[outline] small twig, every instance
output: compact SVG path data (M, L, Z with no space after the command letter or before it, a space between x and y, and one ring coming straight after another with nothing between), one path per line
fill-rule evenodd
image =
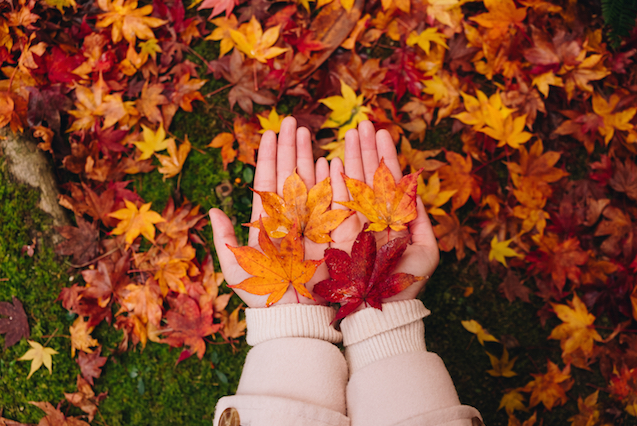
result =
M203 96L205 97L209 97L213 96L226 89L234 85L230 83L217 89Z
M103 258L108 256L118 250L121 249L121 245L118 246L103 254L90 261L80 265L75 265L67 261L64 262L74 268L79 269L87 266L94 263L99 260Z
M44 335L39 337L44 338L50 338L48 339L55 337L59 337L68 338L72 337L69 335L58 335L55 334L51 335Z
M50 341L55 335L58 330L58 328L56 328L53 333L48 339L43 346L46 347Z

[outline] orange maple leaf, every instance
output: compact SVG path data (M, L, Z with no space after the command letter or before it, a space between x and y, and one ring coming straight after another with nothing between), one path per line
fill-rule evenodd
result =
M235 285L229 285L229 287L241 289L256 295L269 295L265 306L269 306L280 300L290 285L302 296L314 300L313 296L307 289L305 285L313 276L317 268L324 260L304 260L304 246L303 241L295 225L292 230L282 239L280 249L277 249L271 240L263 224L261 224L258 239L262 252L252 247L240 247L236 248L228 246L235 256L239 265L247 272L253 276Z
M580 248L580 241L576 238L570 238L564 241L560 242L558 236L552 233L543 235L537 234L532 236L533 241L539 245L539 255L532 253L527 256L527 260L535 261L535 266L544 272L551 275L554 284L560 292L563 290L567 278L579 284L579 277L581 273L580 266L586 264L589 254Z
M253 15L251 19L248 23L240 25L239 30L229 29L231 37L235 44L235 47L245 54L250 58L254 58L260 62L265 63L270 59L275 57L287 51L288 48L273 47L279 37L281 25L267 29L264 34L260 23Z
M575 293L572 301L568 302L568 306L559 304L551 304L556 314L564 323L556 327L551 333L549 339L559 339L562 350L562 357L566 359L567 357L578 349L581 349L584 355L588 356L592 355L593 349L593 341L602 341L602 338L592 326L595 320L595 316L589 313L586 307Z
M480 198L481 190L481 182L479 178L472 174L472 159L468 154L466 159L459 154L451 151L446 151L445 156L449 164L442 167L439 171L439 175L443 182L440 190L447 191L451 191L455 190L456 192L452 197L452 212L465 205L470 195L476 203Z
M417 216L416 207L417 185L417 179L422 170L402 177L397 185L389 169L382 158L380 164L374 175L373 183L374 189L370 188L366 183L356 180L343 175L347 187L354 201L338 202L338 203L363 214L372 222L367 230L378 232L382 231L389 227L396 232L406 229L406 225Z
M484 5L490 11L470 18L469 19L477 23L482 27L490 29L487 35L489 39L497 39L509 33L509 26L517 27L525 20L527 11L526 7L520 8L516 8L514 0L485 0Z
M153 224L165 221L157 212L150 210L151 203L143 204L139 210L136 205L128 200L124 200L126 208L118 210L107 215L120 220L116 227L112 232L113 235L120 235L125 233L126 246L130 246L134 240L140 233L150 241L154 241L155 229Z
M571 378L570 373L570 365L568 365L561 371L558 366L550 361L548 361L546 374L530 374L536 379L528 383L521 391L531 392L529 404L529 408L535 407L541 402L549 411L555 406L565 404L567 400L566 391L570 390L574 382Z
M235 160L237 153L233 146L235 139L234 135L231 133L226 132L218 134L207 146L215 148L221 148L221 154L224 170L227 170L227 165Z
M325 243L332 242L329 233L355 212L344 210L328 210L332 200L332 191L329 177L311 188L309 192L299 175L295 172L284 181L283 198L276 193L255 190L262 198L264 209L268 216L249 225L259 229L261 220L266 230L272 238L280 238L286 235L296 224L300 232L307 238L317 243Z

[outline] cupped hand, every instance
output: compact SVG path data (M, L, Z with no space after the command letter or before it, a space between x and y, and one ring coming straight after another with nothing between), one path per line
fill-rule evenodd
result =
M265 132L261 140L258 152L254 182L254 189L260 191L275 192L282 196L285 179L291 175L295 169L309 190L315 185L329 176L329 166L325 158L321 158L314 164L310 134L307 128L297 128L296 120L292 117L288 117L283 120L278 138L274 132L270 131ZM209 213L213 230L214 244L226 282L230 285L236 285L251 276L238 265L234 254L226 246L238 247L234 228L229 218L220 209L211 209ZM305 259L317 260L323 258L324 252L328 245L315 243L304 238ZM265 307L268 296L254 295L240 289L233 289L250 308ZM284 295L276 304L296 303L315 304L322 303L323 300L311 300L296 294L291 285ZM254 192L251 222L257 221L265 214L260 196ZM322 263L306 286L310 292L316 283L329 277L326 266ZM250 227L249 232L248 246L258 249L258 228Z
M339 158L331 161L330 172L333 191L333 209L345 208L336 201L350 201L350 196L341 173L345 173L348 177L362 181L373 188L373 178L382 158L397 182L401 179L402 174L393 140L386 130L375 131L373 124L369 120L359 123L358 130L349 130L345 137L345 167ZM385 302L415 298L424 286L426 279L432 275L439 262L439 251L431 223L426 213L421 199L417 196L417 218L408 224L408 229L400 232L390 231L388 238L392 239L410 234L411 242L398 264L395 271L426 277L425 280L416 282L400 293L385 300ZM333 241L331 247L343 250L349 253L353 244L367 219L363 214L357 213L346 220L331 234ZM384 231L376 233L377 245L387 243L388 233Z

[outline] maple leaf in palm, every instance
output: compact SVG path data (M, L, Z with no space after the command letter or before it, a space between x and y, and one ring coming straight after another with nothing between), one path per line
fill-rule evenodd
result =
M560 344L562 349L562 356L565 360L579 348L585 356L590 357L593 353L594 341L602 341L601 337L592 325L595 320L595 316L589 313L585 305L575 293L572 300L567 305L551 304L556 314L564 323L554 328L548 339L553 339L560 340Z
M134 142L134 145L143 153L139 156L139 160L145 160L151 158L154 153L157 152L162 151L168 148L168 143L169 139L166 139L166 134L162 125L155 131L148 127L142 124L141 126L143 130L142 134L143 136L143 141Z
M113 43L118 43L123 38L130 44L135 44L137 38L145 40L155 38L154 34L151 28L156 28L168 22L158 18L146 16L153 12L153 5L146 5L138 9L138 2L135 0L115 0L114 2L110 0L97 0L98 5L105 13L97 15L96 28L106 28L112 25L111 34Z
M504 346L502 357L498 358L490 353L486 352L489 357L491 363L493 368L487 371L491 376L498 377L512 377L518 374L514 372L513 373L512 369L518 357L514 357L513 359L509 360L509 354L506 348Z
M470 320L466 321L461 321L462 326L468 331L475 334L480 344L484 346L485 341L499 342L499 340L485 329L475 320Z
M151 203L144 204L138 209L136 205L128 200L124 200L126 207L109 214L109 216L120 220L116 227L112 232L113 235L118 235L125 234L125 239L127 246L131 245L135 238L141 234L150 241L154 242L155 231L154 224L161 222L165 220L157 212L150 210Z
M55 350L48 347L44 347L36 341L27 340L31 348L22 356L17 360L25 361L32 360L30 371L26 379L29 379L43 364L49 371L52 375L52 356L59 353Z
M291 285L302 297L314 300L312 294L306 289L305 285L312 277L323 260L304 260L304 243L295 224L282 241L280 249L276 248L264 226L261 222L258 240L262 252L252 247L240 247L236 248L228 246L235 256L239 265L253 276L237 284L228 287L241 289L256 295L269 295L265 306L269 306L279 301Z
M558 405L562 405L566 403L568 399L566 395L566 391L570 390L574 382L570 374L570 365L568 365L562 370L555 364L550 361L548 361L546 374L530 374L535 378L524 387L520 390L531 393L529 404L530 408L534 407L541 403L549 410Z
M338 128L338 139L340 140L344 138L346 132L351 129L355 129L360 122L368 119L367 113L371 113L371 109L367 106L363 106L364 100L363 94L356 96L354 90L343 81L341 79L341 92L342 96L332 96L318 100L332 110L327 120L321 127L324 128Z
M260 24L253 15L249 23L242 24L237 31L230 28L230 34L235 44L236 48L245 54L250 58L253 58L260 62L265 63L270 59L275 57L287 51L288 49L273 46L279 38L280 25L267 29L264 33Z
M613 93L608 102L600 95L596 92L593 92L592 103L593 111L603 119L603 125L599 126L597 130L604 137L604 141L606 145L610 142L614 135L616 130L630 131L635 127L630 122L637 112L637 107L630 108L614 113L621 98L619 94Z
M314 292L332 303L342 304L333 321L341 319L353 312L363 304L382 310L382 300L399 293L414 283L424 279L407 273L392 273L408 246L409 236L394 239L377 249L376 240L372 233L366 232L367 224L358 235L349 254L342 250L330 248L325 251L325 262L328 268L330 278L317 283L314 288Z
M342 175L353 200L354 201L342 202L337 203L364 214L371 223L367 231L381 232L388 227L397 232L406 229L409 222L416 218L417 214L416 208L417 180L422 170L402 177L397 185L389 169L382 158L380 164L374 175L372 190L366 183Z
M249 224L253 227L260 228L261 221L266 230L272 238L282 238L296 226L299 232L305 237L316 243L327 243L333 241L329 234L354 212L345 210L326 210L331 206L332 196L332 191L329 177L311 188L309 192L299 175L295 172L284 181L283 198L274 192L254 191L261 196L265 212L268 216Z
M182 142L178 149L173 138L167 140L167 149L169 154L168 156L155 154L162 165L157 169L163 176L163 180L173 177L180 173L191 149L191 145L186 134L183 144Z

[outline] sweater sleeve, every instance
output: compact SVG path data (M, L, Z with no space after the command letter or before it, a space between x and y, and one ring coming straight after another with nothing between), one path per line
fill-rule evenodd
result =
M216 407L214 425L221 426L220 419L225 411L234 408L238 414L241 426L296 426L300 425L315 426L349 426L349 420L346 416L345 392L348 376L345 359L334 343L340 342L343 336L330 325L335 315L332 308L315 305L288 304L269 308L246 310L247 332L247 342L254 347L248 353L236 394L219 400Z
M440 357L433 353L426 351L423 318L430 313L418 299L383 304L383 311L372 308L362 310L346 318L341 324L350 378L347 388L347 412L352 426L472 426L472 418L482 419L476 408L461 405L451 378Z

